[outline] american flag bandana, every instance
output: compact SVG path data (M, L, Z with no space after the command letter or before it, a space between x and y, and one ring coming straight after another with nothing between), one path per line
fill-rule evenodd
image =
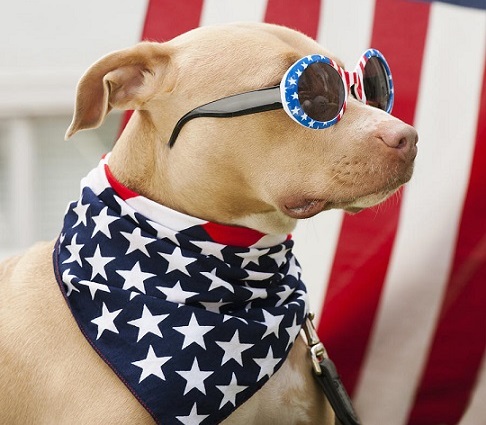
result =
M285 235L265 235L253 230L210 223L166 208L132 192L116 181L110 173L106 157L82 181L81 198L70 205L65 216L63 229L54 251L54 265L58 282L68 304L81 330L92 346L159 424L218 424L260 389L284 361L301 328L307 313L307 297L299 266L292 252L293 241Z

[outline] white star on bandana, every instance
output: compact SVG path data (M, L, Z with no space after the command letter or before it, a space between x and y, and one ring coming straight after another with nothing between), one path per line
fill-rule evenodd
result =
M110 331L116 333L120 333L114 323L114 321L119 314L122 310L118 310L110 312L105 304L103 302L102 309L102 315L96 318L91 321L93 323L98 326L98 331L96 339L100 338L104 331Z
M80 257L80 253L81 249L85 246L82 244L78 244L76 241L77 234L75 234L71 242L71 244L67 245L66 244L66 248L71 254L71 256L62 263L65 263L76 262L81 266L82 266L82 262Z
M107 264L115 259L115 257L103 257L101 254L100 246L98 245L92 257L85 257L86 261L92 266L92 273L91 277L92 279L98 275L99 275L105 279L107 279L106 271L105 268Z
M86 226L87 222L87 212L89 205L90 204L83 204L80 200L73 209L73 211L78 217L77 221L74 223L73 228L81 224L85 226Z
M204 385L204 381L214 373L211 371L204 371L200 370L198 363L197 358L195 358L193 363L191 369L187 371L178 371L176 372L186 380L186 384L183 395L185 395L192 390L195 389L199 390L203 394L207 394Z
M76 277L69 274L70 270L66 269L63 273L62 279L66 287L66 295L69 296L73 290L74 291L79 292L79 289L75 286L73 285L72 280L72 279Z
M224 406L229 402L231 405L235 406L236 402L236 395L246 389L246 387L237 384L237 380L235 375L233 372L231 382L227 385L218 385L215 387L223 393L223 398L220 405L220 409Z
M166 272L167 274L175 270L179 271L189 276L191 276L187 269L188 264L189 265L197 260L189 258L183 256L180 248L176 246L171 254L159 253L168 263L168 267Z
M260 368L260 372L258 378L258 380L266 376L271 376L277 364L279 363L280 359L274 357L273 351L270 346L266 357L262 358L255 358L254 360Z
M199 324L196 317L193 313L187 326L174 327L174 330L184 335L184 341L182 345L182 350L194 343L198 345L204 349L206 349L204 340L204 336L214 328L214 326L203 326Z
M158 325L165 319L170 315L166 314L158 315L153 315L147 307L148 306L144 305L142 315L139 319L135 319L127 322L127 323L137 327L139 329L138 333L137 342L139 342L146 334L151 333L161 338L162 338L162 334L160 329Z
M242 352L254 346L252 344L244 343L240 342L238 331L237 329L230 341L226 342L222 341L215 341L224 351L224 353L221 365L222 365L231 360L235 361L243 367Z
M129 246L125 254L127 255L138 250L144 254L148 257L150 257L146 247L149 244L154 242L153 238L146 237L141 234L141 229L136 227L132 233L124 232L120 233L129 241Z
M152 375L157 377L165 381L165 376L162 370L162 366L172 358L168 357L160 356L162 357L157 357L152 346L149 346L148 352L146 358L138 361L132 362L132 364L142 369L140 377L139 383L147 378Z
M167 299L170 299L179 304L184 304L187 300L189 298L198 294L197 292L184 291L181 286L180 281L177 281L173 288L163 287L157 286L156 288L165 295Z
M231 292L234 292L233 286L224 280L216 276L216 269L214 269L210 272L201 272L201 275L205 276L207 278L211 281L211 284L208 290L209 291L216 289L220 287L224 287L226 289Z
M84 280L80 280L78 285L81 285L86 286L89 290L92 299L94 300L97 291L110 292L110 290L108 286L104 284L96 283L98 282Z
M136 262L131 270L117 270L117 273L124 278L123 289L128 289L135 288L141 292L146 294L145 287L145 281L150 278L156 276L155 274L151 273L144 272L141 270L140 263Z
M202 424L200 423L210 415L201 415L197 413L197 408L196 404L194 404L189 415L185 416L178 416L176 417L180 422L181 423L185 425L197 425Z
M111 240L111 234L109 228L110 224L111 224L118 219L112 216L108 216L108 208L106 207L100 212L99 216L93 217L93 220L96 224L93 231L92 237L94 237L98 232L102 232L104 234Z

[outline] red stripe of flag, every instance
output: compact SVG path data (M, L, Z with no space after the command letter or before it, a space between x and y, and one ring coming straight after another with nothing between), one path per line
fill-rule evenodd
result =
M485 66L479 109L478 122L473 159L467 195L465 200L451 273L447 286L438 324L432 346L409 421L409 425L448 424L458 423L469 401L486 347L486 251L486 199L484 189L486 178L486 68Z
M147 7L146 17L142 35L142 40L151 41L158 41L160 42L167 41L185 32L198 27L200 22L203 4L203 0L186 0L182 1L164 0L150 0ZM124 115L120 129L121 134L133 112L128 110Z
M164 0L150 0L147 10L145 23L142 38L143 40L160 41L167 41L181 34L199 26L203 4L203 0L186 0L182 1Z
M288 0L268 0L265 18L265 22L283 25L298 30L315 39L317 38L319 22L319 16L321 5L325 1L317 0L309 0L298 2L292 2Z
M353 393L361 370L378 307L396 233L400 211L400 200L394 197L378 208L366 210L355 216L345 215L343 222L319 325L319 334L326 345L330 354L336 363L348 392ZM394 115L409 123L413 122L419 87L419 83L430 5L399 0L376 0L371 46L378 49L385 55L393 73L396 91ZM413 16L413 26L406 20L405 16Z

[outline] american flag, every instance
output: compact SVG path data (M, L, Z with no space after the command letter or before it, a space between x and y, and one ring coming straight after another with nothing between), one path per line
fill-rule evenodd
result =
M83 180L81 198L70 205L65 217L63 230L54 252L54 263L57 279L79 327L92 346L145 407L159 424L218 424L256 392L282 365L307 315L307 296L300 269L292 252L293 241L286 235L265 235L250 229L235 228L205 221L176 212L136 194L116 181L109 170L106 158Z
M377 207L353 216L331 211L300 225L294 235L298 255L309 291L311 305L320 318L319 333L335 363L364 423L374 424L415 425L451 424L472 425L486 424L486 216L486 83L485 62L486 40L486 6L484 0L425 2L402 0L300 0L256 0L240 1L214 0L150 0L142 38L163 41L198 26L241 20L277 23L301 30L338 55L350 66L367 47L379 49L386 57L391 67L395 83L394 115L415 126L420 134L419 150L414 177L400 195ZM299 240L306 246L299 250Z

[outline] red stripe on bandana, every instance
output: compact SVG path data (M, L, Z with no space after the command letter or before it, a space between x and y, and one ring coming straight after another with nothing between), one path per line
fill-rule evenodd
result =
M201 226L207 233L213 241L224 245L228 245L240 247L250 247L259 241L265 234L253 229L234 226L229 226L211 222L209 222Z
M469 401L486 347L486 309L484 303L486 299L486 287L484 279L486 275L486 198L484 194L484 183L486 179L486 68L485 66L474 153L468 190L464 205L453 264L444 299L438 325L420 386L416 396L415 405L410 415L409 424L420 425L440 423L457 424Z
M125 201L129 199L135 197L140 195L133 191L119 182L114 176L109 168L109 167L106 163L104 167L107 179L110 185L117 194Z
M378 208L366 210L355 216L346 215L344 218L319 325L319 335L326 345L340 372L343 381L350 394L354 392L364 359L369 339L376 315L395 237L400 211L400 202L395 197ZM370 46L379 50L384 54L391 67L396 89L393 114L410 124L413 120L418 95L419 83L430 5L398 0L376 0L373 32ZM414 16L414 25L410 24L403 16ZM352 338L348 337L351 330Z

